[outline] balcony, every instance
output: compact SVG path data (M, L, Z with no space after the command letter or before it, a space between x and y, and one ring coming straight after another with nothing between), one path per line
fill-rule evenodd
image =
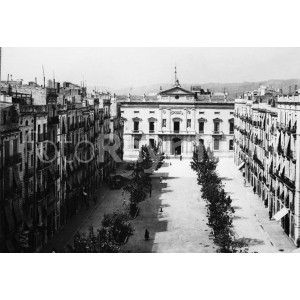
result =
M54 116L52 117L48 117L48 125L55 125L59 124L59 117L58 116Z
M223 134L223 132L221 131L213 131L212 134L214 136L222 136Z
M141 130L133 130L132 133L135 134L143 134L143 131Z
M48 133L46 132L44 133L39 133L38 136L38 142L42 142L48 140Z
M261 169L264 169L264 166L262 162L257 156L255 153L253 156L253 160L259 165Z

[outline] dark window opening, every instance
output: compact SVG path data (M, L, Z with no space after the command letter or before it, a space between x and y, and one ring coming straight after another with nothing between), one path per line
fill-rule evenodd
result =
M203 133L204 131L204 122L199 122L199 133Z

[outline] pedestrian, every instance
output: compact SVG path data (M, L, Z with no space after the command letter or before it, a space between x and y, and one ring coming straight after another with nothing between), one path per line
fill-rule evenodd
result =
M170 163L170 167L172 165L171 161Z
M122 206L126 206L127 205L126 200L124 197L123 204Z
M269 218L270 222L272 218L272 213L273 212L269 211Z
M182 161L182 155L180 155L180 161Z
M145 236L144 234L145 240L146 241L150 240L149 239L149 232L146 228L145 232Z
M162 183L163 178L164 177L160 176L160 183Z

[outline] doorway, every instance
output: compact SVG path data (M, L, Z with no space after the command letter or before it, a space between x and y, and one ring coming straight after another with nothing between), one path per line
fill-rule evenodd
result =
M181 143L182 143L181 139L177 138L173 138L172 143L172 154L175 155L181 155L182 151Z

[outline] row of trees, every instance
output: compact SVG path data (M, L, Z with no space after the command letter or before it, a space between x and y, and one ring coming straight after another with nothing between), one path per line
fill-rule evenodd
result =
M208 148L207 150L201 143L193 153L193 158L191 164L191 168L198 174L198 184L201 185L202 198L205 199L206 203L208 222L208 226L211 228L214 239L214 243L219 247L218 252L228 253L243 252L247 252L246 245L242 242L240 242L236 239L232 224L234 211L233 207L231 206L232 202L230 196L227 196L221 179L217 173L216 169L219 160L213 156L213 152Z

